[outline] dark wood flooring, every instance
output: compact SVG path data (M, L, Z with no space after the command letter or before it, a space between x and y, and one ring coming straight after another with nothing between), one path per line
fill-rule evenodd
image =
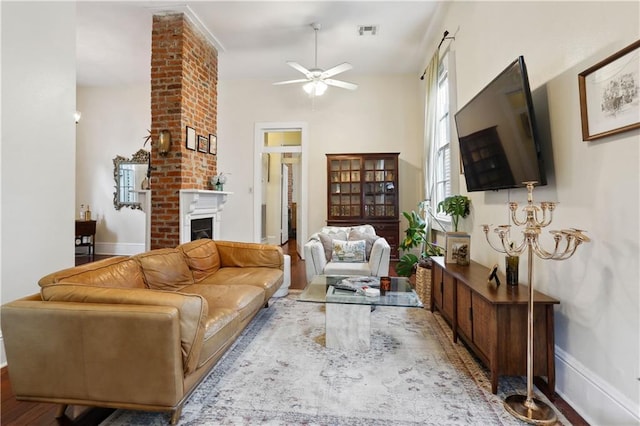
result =
M1 393L0 424L8 426L96 426L114 410L102 408L89 408L69 407L65 416L59 419L55 418L59 405L55 404L17 401L11 388L9 374L6 367L1 369ZM291 240L283 246L283 252L291 256L291 284L290 289L302 289L306 286L305 265L297 253L295 240ZM558 410L575 426L589 426L565 401L556 395L554 403ZM98 255L94 257L84 255L76 257L76 265L111 257ZM541 379L535 383L545 395L550 396L545 383ZM391 275L395 270L392 265Z

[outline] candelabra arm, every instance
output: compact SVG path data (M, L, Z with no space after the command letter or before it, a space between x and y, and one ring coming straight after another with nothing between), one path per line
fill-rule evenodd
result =
M535 254L539 257L543 259L553 259L555 254L559 251L558 250L559 241L556 241L554 250L553 252L549 252L540 246L539 241L536 237L532 242L532 249Z

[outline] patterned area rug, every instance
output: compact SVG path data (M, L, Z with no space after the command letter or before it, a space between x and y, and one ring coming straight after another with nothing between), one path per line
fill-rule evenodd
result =
M262 310L208 377L196 390L183 408L180 425L408 425L523 425L504 410L502 401L505 396L514 393L526 394L526 384L523 378L501 378L498 395L491 395L488 372L473 359L463 345L452 343L450 330L440 316L423 309L387 307L378 307L371 313L371 348L370 352L343 351L328 349L324 347L324 305L295 301L296 293L275 301L270 308ZM169 414L121 410L117 410L101 425L167 425ZM556 409L562 424L570 424ZM541 393L537 392L537 398L549 402Z

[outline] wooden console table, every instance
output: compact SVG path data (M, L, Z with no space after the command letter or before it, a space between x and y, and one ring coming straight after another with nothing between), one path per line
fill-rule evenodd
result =
M75 220L75 247L88 247L88 255L93 256L95 255L95 244L96 222L95 220L91 220L87 221L83 220Z
M503 274L499 274L501 285L496 287L495 282L488 284L489 269L473 261L467 266L445 263L443 257L433 257L432 286L430 305L432 313L436 308L452 327L454 343L460 337L490 370L492 393L497 393L499 375L527 375L527 329L528 287L521 285L509 287ZM553 304L559 304L559 301L534 290L534 376L546 376L551 396L555 391L554 316Z

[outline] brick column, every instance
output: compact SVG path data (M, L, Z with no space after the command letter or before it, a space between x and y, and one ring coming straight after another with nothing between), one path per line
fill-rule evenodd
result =
M167 129L171 132L172 141L169 153L163 156L157 152L156 145L152 145L151 160L152 165L151 180L152 201L151 218L151 248L173 247L179 244L179 189L208 189L208 181L217 171L216 157L208 153L186 149L186 126L194 128L197 135L208 136L216 133L217 123L217 51L182 14L170 14L153 16L151 70L151 131L153 140L157 142L160 130Z

